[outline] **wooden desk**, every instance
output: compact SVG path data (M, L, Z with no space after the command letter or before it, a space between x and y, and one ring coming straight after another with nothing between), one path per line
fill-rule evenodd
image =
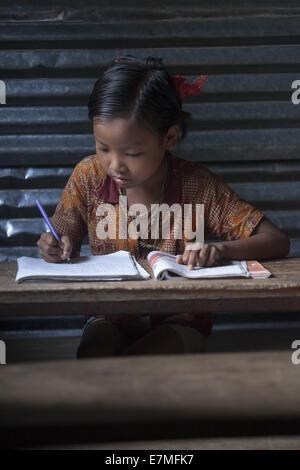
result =
M251 312L300 311L300 258L286 258L261 263L272 272L273 277L268 279L230 279L159 281L154 280L132 281L37 283L21 284L15 283L17 263L0 263L0 316L17 315L43 315L90 314L151 313L210 312ZM147 262L139 261L147 270Z

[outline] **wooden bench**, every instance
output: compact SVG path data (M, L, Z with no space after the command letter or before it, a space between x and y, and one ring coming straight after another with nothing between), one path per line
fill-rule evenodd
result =
M2 366L0 380L1 445L5 447L12 446L27 446L94 443L114 442L116 446L123 441L150 441L163 439L171 441L177 439L220 439L250 436L299 436L300 430L300 365L294 365L291 360L292 349L280 352L222 353L183 355L124 357Z

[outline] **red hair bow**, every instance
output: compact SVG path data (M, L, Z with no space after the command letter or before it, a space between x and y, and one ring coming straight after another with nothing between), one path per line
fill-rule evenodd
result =
M186 78L179 75L178 75L171 77L171 78L176 88L178 94L181 100L190 95L201 95L201 89L207 80L208 76L209 75L202 75L196 78L193 82L193 83L188 82L188 80L185 84Z

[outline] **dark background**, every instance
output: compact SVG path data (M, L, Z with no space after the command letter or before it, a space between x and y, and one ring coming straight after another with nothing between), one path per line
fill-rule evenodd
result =
M300 105L291 104L292 82L300 78L300 1L194 1L118 0L95 1L0 1L0 79L6 83L7 103L0 106L0 261L15 261L20 255L38 256L36 242L46 227L35 205L35 199L39 199L52 216L65 184L75 164L95 151L92 127L87 114L87 101L93 85L109 60L125 53L160 56L172 74L181 74L192 80L198 75L208 72L209 78L200 97L188 97L184 103L184 108L192 113L188 136L173 153L184 158L200 161L230 184L238 194L264 212L266 216L290 237L292 242L290 256L300 256ZM276 345L290 341L283 333L299 326L297 314L283 316L277 315L215 314L216 328L240 333L223 348L254 348L262 328L260 347L267 347L272 337ZM0 326L6 338L27 337L29 329L39 335L77 336L81 330L84 318L60 317L55 318L0 320ZM83 254L89 251L87 239L83 248Z
M200 97L190 97L185 100L185 108L192 113L188 136L174 153L187 159L201 161L233 187L238 194L256 206L293 240L290 256L300 256L300 106L291 103L292 82L300 78L300 1L294 1L159 1L26 1L19 2L2 0L0 4L0 78L6 83L7 95L6 105L0 105L0 261L15 260L19 255L37 256L36 240L46 228L35 205L37 197L52 215L68 177L77 161L95 152L91 123L87 116L87 101L93 85L103 68L113 57L127 53L162 57L171 73L185 75L190 81L202 73L209 73L209 79Z

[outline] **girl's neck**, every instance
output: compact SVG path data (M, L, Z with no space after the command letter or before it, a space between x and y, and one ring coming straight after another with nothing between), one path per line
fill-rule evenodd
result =
M128 200L128 205L135 203L142 203L146 205L150 205L160 199L162 195L163 191L163 186L165 182L166 178L167 170L167 160L165 156L160 166L157 171L153 176L150 181L143 185L132 188L127 188L126 193Z

